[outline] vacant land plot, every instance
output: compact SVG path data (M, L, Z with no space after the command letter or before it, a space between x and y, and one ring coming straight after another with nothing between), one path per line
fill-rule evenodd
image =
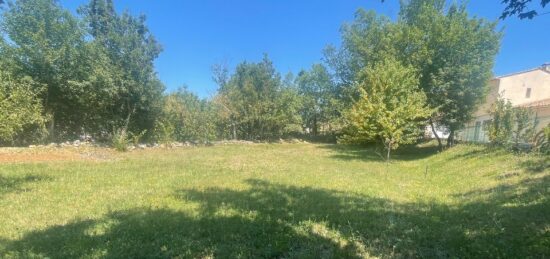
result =
M298 144L255 144L166 150L162 149L137 151L123 154L97 150L83 152L54 150L45 152L56 158L52 161L24 162L20 159L0 165L0 257L98 258L105 257L158 257L162 258L257 257L299 258L364 257L550 257L550 170L548 157L516 156L475 146L463 146L438 154L429 146L411 148L396 154L393 162L386 164L371 150L330 145ZM86 159L99 155L103 159Z

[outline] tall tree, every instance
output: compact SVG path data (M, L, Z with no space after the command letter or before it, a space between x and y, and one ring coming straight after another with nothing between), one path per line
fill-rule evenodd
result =
M430 117L434 124L447 127L451 132L449 144L453 143L454 133L470 120L472 114L484 98L496 54L499 48L501 33L496 31L496 23L469 17L464 5L451 4L449 8L445 8L445 0L412 0L402 5L398 21L394 23L387 18L377 16L374 12L358 11L355 21L343 27L343 47L339 50L332 50L327 57L343 84L350 86L357 80L358 71L388 56L393 56L406 65L411 65L417 69L420 87L427 97L429 106L435 113ZM441 139L437 136L441 150L443 147ZM358 95L351 91L350 95Z
M162 94L165 88L158 78L154 68L154 61L163 49L147 28L145 16L134 17L126 11L120 15L115 12L112 0L91 0L89 4L80 8L79 12L84 16L88 26L88 30L95 43L100 46L109 58L111 70L111 82L118 87L116 100L112 101L112 120L116 127L128 127L133 131L140 132L145 129L153 129L156 116L160 114Z
M294 112L296 109L292 93L283 87L280 75L276 72L272 63L266 55L260 63L250 63L244 62L238 65L235 71L231 76L225 85L220 88L220 98L217 100L223 100L223 104L229 112L229 121L235 125L236 135L240 138L253 140L258 139L266 139L282 136L286 126L295 120L296 116Z
M330 74L324 65L318 64L314 64L309 71L300 71L296 80L299 94L302 98L302 107L300 110L302 121L308 129L311 129L313 135L318 135L321 126L330 127L331 122L333 122L339 114L339 108L337 96L337 89L332 79Z
M462 128L465 123L471 120L473 112L484 99L492 73L495 58L500 46L501 33L496 31L496 23L469 17L465 5L453 4L445 10L445 0L412 0L407 5L403 5L400 13L401 39L397 40L399 49L404 50L398 52L401 60L418 68L420 73L420 86L426 94L431 108L436 109L430 120L436 124L447 127L451 132L447 144L452 146L455 133ZM436 133L441 148L442 144Z
M33 85L41 89L33 89L33 92L38 93L46 114L50 121L50 133L52 137L65 135L74 136L79 129L82 119L74 115L83 109L78 105L81 96L74 94L82 89L74 89L80 86L71 83L81 81L82 68L84 37L84 32L80 27L77 19L67 11L62 9L56 0L20 0L8 4L7 10L3 12L2 27L3 32L9 39L10 44L4 47L10 48L8 58L12 59L16 69L15 73L20 77L29 76L37 83Z

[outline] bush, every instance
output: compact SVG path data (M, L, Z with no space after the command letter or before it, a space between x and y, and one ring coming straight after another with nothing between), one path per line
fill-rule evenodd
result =
M25 78L21 80L11 80L10 76L4 72L0 71L0 143L19 144L26 144L39 141L44 137L46 132L45 127L46 119L43 115L43 107L36 95L32 90L35 84L30 78Z
M118 151L125 152L128 150L128 146L130 142L129 135L126 128L124 126L123 128L115 129L112 136L112 147L114 148Z
M141 141L147 132L147 130L144 130L139 133L130 133L132 142L135 146L139 145Z
M505 147L517 150L521 149L521 144L530 144L534 143L535 131L538 121L533 111L525 107L513 107L510 101L505 99L499 98L493 106L492 111L492 116L493 118L488 127L488 135L492 145Z
M174 125L169 122L165 121L157 121L155 128L155 136L158 142L165 145L170 145L173 141L174 137L175 129Z
M537 152L544 154L550 154L550 124L549 124L535 136L534 145L534 150Z

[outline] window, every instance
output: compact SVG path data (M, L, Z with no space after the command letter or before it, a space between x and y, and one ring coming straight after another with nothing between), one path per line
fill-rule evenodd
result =
M481 129L482 122L481 121L477 121L475 124L474 138L474 142L478 142L479 140Z
M530 98L531 96L531 88L527 88L526 94L526 98Z

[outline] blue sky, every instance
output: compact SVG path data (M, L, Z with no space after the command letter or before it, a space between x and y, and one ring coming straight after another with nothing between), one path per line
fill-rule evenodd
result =
M227 62L232 67L244 60L255 61L261 59L263 53L268 53L281 74L298 71L321 61L323 48L328 44L338 45L340 41L339 30L342 24L353 20L353 15L358 8L373 9L377 12L395 18L399 10L398 0L386 0L385 4L377 0L239 0L196 0L166 1L140 0L114 0L118 11L127 10L135 14L145 14L148 18L147 23L150 29L163 46L164 51L156 62L156 68L168 91L174 90L185 84L193 91L203 97L207 97L215 93L217 87L211 80L211 66L216 63ZM550 15L544 15L531 20L508 19L499 23L505 34L494 70L495 75L500 75L537 67L546 62L550 62ZM471 15L496 20L502 11L501 0L470 1L468 8ZM73 11L88 0L61 0L62 5Z

